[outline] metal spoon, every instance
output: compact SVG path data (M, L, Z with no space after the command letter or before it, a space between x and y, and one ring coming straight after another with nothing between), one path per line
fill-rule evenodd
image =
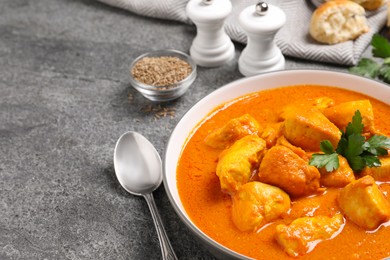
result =
M133 195L142 196L145 198L150 209L160 243L162 254L164 260L177 259L164 228L153 197L152 192L158 188L162 181L162 164L160 156L154 147L145 137L138 133L134 132L126 132L117 141L114 153L114 167L118 181L125 190Z

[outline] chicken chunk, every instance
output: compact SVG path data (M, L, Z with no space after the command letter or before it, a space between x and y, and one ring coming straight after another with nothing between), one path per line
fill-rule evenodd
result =
M389 182L390 180L390 156L385 156L387 157L382 157L380 158L381 166L379 167L371 167L373 168L366 167L361 171L361 175L366 176L364 175L369 175L371 176L377 181Z
M343 229L344 219L341 214L336 214L332 217L324 216L304 217L296 219L289 225L280 224L276 228L276 233L275 238L278 243L289 256L296 257L303 255L311 251L316 245L322 241L336 236Z
M300 147L306 151L320 151L320 142L324 140L329 140L335 148L336 148L341 136L341 131L331 122L317 109L300 109L293 113L289 113L284 122L282 130L283 134L289 142L294 145Z
M238 140L230 147L222 152L218 161L216 173L219 178L222 191L230 194L234 194L240 186L248 182L258 167L260 162L260 156L266 145L264 140L256 135L248 135Z
M242 231L256 231L264 225L278 218L283 214L287 212L290 207L290 198L286 193L277 187L258 182L248 182L240 187L233 197L232 216L233 221L237 228Z
M339 163L339 168L331 172L327 172L325 168L320 168L319 170L321 175L320 182L323 186L328 187L333 187L342 188L344 187L355 180L355 177L353 171L349 165L347 159L340 155L338 155Z
M301 158L290 149L284 146L276 145L267 151L264 156L260 165L258 173L258 180L265 183L276 186L282 189L290 195L296 197L309 194L318 191L320 184L319 182L320 178L320 174L317 168L309 165L307 161Z
M362 118L362 122L364 126L363 131L365 133L375 133L373 108L369 100L359 100L357 101L353 101L341 103L326 109L323 112L324 115L341 130L345 131L346 127L351 120L357 110L359 110L361 114Z
M299 113L300 110L315 109L317 109L322 112L325 109L334 105L334 100L328 97L321 97L313 100L312 99L312 103L295 103L283 107L279 114L279 118L280 120L284 120L291 115Z
M367 230L372 230L377 228L381 224L390 219L390 202L386 199L373 178L370 176L365 176L349 184L340 191L338 198L338 204L348 218L357 225Z
M286 118L299 114L299 110L300 111L308 109L308 105L306 104L291 104L282 108L282 109L279 115L279 120L283 121L287 119ZM311 106L309 109L312 109Z
M322 97L315 99L315 100L313 105L321 111L323 111L325 109L334 105L334 100L332 98L326 97Z
M267 148L269 148L275 145L279 137L282 136L281 129L281 123L274 123L276 124L271 124L266 126L261 136L266 142Z
M204 139L205 144L211 147L220 149L224 149L228 147L238 140L247 135L252 135L254 134L261 135L263 129L259 124L253 117L248 114L244 114L243 116L236 118L232 119L226 123L223 127L216 129L206 136L205 141Z
M309 159L309 157L307 153L301 148L293 145L283 136L282 136L277 140L276 144L284 146L290 149L296 154L303 159L308 161Z

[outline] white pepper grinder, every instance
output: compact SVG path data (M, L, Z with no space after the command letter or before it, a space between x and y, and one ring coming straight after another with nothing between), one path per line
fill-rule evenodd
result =
M274 41L275 34L283 27L286 21L286 14L278 7L273 5L269 5L265 2L260 2L257 4L246 7L239 15L239 23L247 36L247 44L239 58L238 64L239 66L239 71L245 76L250 76L266 72L285 69L285 60L280 50L276 45Z
M224 22L227 17L232 11L232 3L228 0L190 0L186 7L186 11L189 18L193 21L197 28L197 34L193 41L190 50L190 54L197 65L208 67L213 67L220 66L234 58L235 52L234 46L230 38L226 33L224 29Z

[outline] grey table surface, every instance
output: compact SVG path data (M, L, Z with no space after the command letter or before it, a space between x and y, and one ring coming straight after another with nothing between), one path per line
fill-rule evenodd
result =
M162 155L171 132L184 113L199 100L217 88L242 77L237 68L237 60L244 46L236 43L236 56L234 62L215 68L198 68L198 76L192 87L182 98L168 103L152 104L131 87L128 80L129 66L133 59L146 51L169 48L188 51L197 30L194 26L170 21L147 18L91 0L0 0L0 259L161 259L157 236L144 198L127 194L118 183L113 167L113 154L115 143L121 134L130 130L137 131L147 137ZM154 194L165 228L179 259L214 259L211 255L203 248L179 219L170 203L162 185ZM286 57L286 69L311 68L347 71L346 67L310 62ZM163 109L175 110L175 115L157 118L155 110Z

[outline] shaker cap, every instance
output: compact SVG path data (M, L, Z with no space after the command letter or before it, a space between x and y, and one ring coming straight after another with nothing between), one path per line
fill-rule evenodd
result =
M264 2L259 2L258 4L249 6L242 11L239 16L239 22L242 27L246 32L258 34L265 33L270 33L275 32L281 28L285 24L286 20L286 16L283 10L276 6L268 4Z
M187 5L186 10L188 16L195 22L205 22L224 19L231 13L232 9L232 5L230 0L190 0Z

